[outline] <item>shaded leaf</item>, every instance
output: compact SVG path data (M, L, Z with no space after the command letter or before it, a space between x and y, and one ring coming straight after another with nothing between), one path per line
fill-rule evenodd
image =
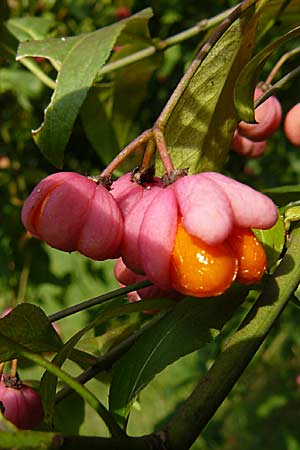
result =
M142 103L146 96L148 84L153 72L158 66L161 59L157 54L152 57L131 65L117 72L114 81L114 98L112 114L112 121L118 139L119 147L122 148L140 132L137 128L134 121L138 113ZM143 48L138 42L134 45L131 45L120 51L122 57L130 53L140 50Z
M0 12L1 10L0 19L0 53L1 57L10 60L15 60L15 56L18 43L17 39L14 38L8 30L6 26L6 20L10 14L10 9L6 0L0 0Z
M89 92L86 99L83 104L80 113L80 115L86 136L99 157L104 164L108 164L111 160L119 151L119 147L117 139L111 119L108 115L104 106L103 91L101 88L92 87Z
M166 315L156 324L140 337L130 350L114 365L113 376L110 393L110 408L119 422L124 426L131 407L139 392L151 381L156 374L160 372L167 366L181 357L198 349L212 340L217 336L224 325L232 316L237 307L241 304L249 288L236 285L222 295L215 298L205 299L187 298L181 301Z
M276 31L277 35L284 33L299 24L300 17L299 0L265 0L260 17L258 28L258 36L260 37L268 32L272 27L276 27Z
M120 304L118 299L117 302L114 306L106 305L102 307L98 317L91 322L85 327L79 331L66 342L54 358L52 362L55 366L60 367L67 359L74 348L85 334L90 330L112 318L115 317L133 312L138 312L148 308L161 309L169 309L174 303L173 301L165 299L151 299L129 304ZM48 371L45 371L42 378L40 388L40 392L44 408L45 418L46 423L51 426L53 420L55 401L55 394L57 382L57 377Z
M287 203L295 202L299 202L300 200L300 185L288 185L286 186L282 186L273 188L265 189L262 191L267 195L275 202L277 206L283 206L289 204Z
M41 127L33 132L34 139L44 155L53 165L62 168L64 151L70 137L75 120L90 88L98 72L109 56L112 48L123 29L136 21L147 21L152 15L151 9L147 9L129 18L93 32L74 37L41 41L28 42L20 45L17 60L25 56L43 56L61 62L61 67L56 81L57 86L49 104L45 111L45 118Z
M260 79L261 71L269 57L284 43L300 35L300 25L274 41L251 59L241 72L238 78L234 94L234 100L237 112L240 119L249 122L254 122L253 95L254 90ZM246 85L248 89L244 89Z
M233 101L233 91L236 80L240 72L250 58L254 41L257 22L257 18L252 10L234 22L213 47L203 61L181 96L166 126L165 135L166 141L171 158L176 168L184 168L189 167L189 174L196 173L207 170L219 170L227 155L232 135L237 122L236 114ZM159 171L162 172L161 164L157 162Z
M20 18L16 18L10 19L6 22L6 26L13 36L15 36L19 41L34 40L39 40L44 38L47 34L50 29L54 26L55 22L54 18L46 17L22 17Z
M73 392L72 394L57 404L55 405L54 424L54 428L56 431L60 431L66 434L78 434L85 417L85 406L83 398L77 394Z
M28 350L38 353L47 352L58 351L62 345L59 337L50 323L47 317L39 307L28 303L24 303L13 309L11 313L0 320L0 335L7 337L13 342L20 344ZM0 361L5 361L20 357L22 354L18 350L14 350L11 345L7 346L2 342L0 345Z

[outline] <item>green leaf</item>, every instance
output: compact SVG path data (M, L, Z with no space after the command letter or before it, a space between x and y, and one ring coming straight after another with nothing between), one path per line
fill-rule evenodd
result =
M180 98L166 126L165 137L169 152L176 169L181 168L189 168L190 174L208 170L219 170L227 155L232 135L237 122L233 101L233 91L236 80L241 70L249 60L254 42L257 19L254 15L246 14L234 22L211 49L190 81ZM161 165L158 160L157 165L159 172L163 172Z
M285 243L285 231L283 219L280 215L275 225L271 228L266 230L258 229L253 229L253 231L257 237L262 243L266 251L268 262L268 267L272 267L276 262L281 254Z
M285 186L282 186L273 188L265 189L262 191L267 195L275 202L277 206L283 206L289 204L287 203L295 202L299 202L300 200L300 185L289 185Z
M265 0L264 3L261 14L258 27L258 34L259 38L267 33L273 27L277 35L284 33L299 24L300 17L299 0Z
M84 420L85 414L85 410L84 400L77 394L73 392L72 394L57 404L55 405L54 424L54 428L56 431L60 431L66 434L78 434L80 427Z
M240 119L249 122L254 122L253 92L260 79L261 71L269 57L284 43L300 35L300 25L274 41L254 56L244 68L241 72L238 78L234 94L234 100L237 112Z
M61 66L56 82L57 86L49 104L45 111L45 118L43 123L37 130L33 131L33 138L46 158L54 165L61 168L63 164L64 151L71 134L75 120L98 71L107 60L116 41L121 32L126 26L136 22L148 20L152 14L151 9L147 9L129 18L93 32L74 37L41 41L28 42L20 45L17 59L27 56L43 56L61 62Z
M224 325L232 316L234 312L244 299L249 288L244 286L236 285L219 297L206 299L187 298L179 302L168 314L141 336L129 351L114 365L113 376L110 393L110 409L114 414L117 420L124 426L132 405L140 391L160 372L167 366L181 357L198 349L212 340L217 336Z
M160 56L154 55L154 57L149 58L131 65L117 72L114 82L114 98L112 114L112 121L118 139L119 147L122 148L140 132L137 128L134 121L138 113L142 103L146 96L148 84L153 72L158 66L161 60ZM130 45L124 49L120 50L121 56L125 56L136 51L140 50L144 47L137 43L134 45Z
M48 33L50 29L54 26L55 22L54 18L46 17L22 17L20 18L16 18L10 19L6 22L6 26L13 36L15 36L19 41L34 40L40 40L44 38Z
M105 93L102 88L92 87L89 92L86 99L83 104L80 113L81 118L85 133L89 141L104 164L108 164L119 151L119 147L117 139L111 119L108 115L104 105L104 99Z
M152 299L130 304L120 304L118 300L114 306L108 305L104 305L99 312L99 316L78 332L68 340L54 358L52 362L56 367L61 367L69 356L71 352L85 334L90 330L112 318L118 316L133 312L138 312L149 308L160 309L164 310L170 308L174 302L166 299ZM43 376L41 382L40 391L45 413L45 422L50 426L52 425L55 402L55 394L57 382L57 377L47 370Z
M47 352L58 351L62 345L59 337L50 323L47 317L39 307L28 303L24 303L13 309L11 313L0 320L0 335L5 336L17 344L20 344L28 350L38 353ZM7 361L21 356L23 355L9 345L1 344L0 349L0 361Z

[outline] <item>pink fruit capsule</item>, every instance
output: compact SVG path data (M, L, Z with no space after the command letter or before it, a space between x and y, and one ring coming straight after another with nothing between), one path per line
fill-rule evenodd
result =
M49 176L41 181L34 189L25 202L22 211L22 220L25 227L33 236L45 241L51 246L60 250L71 252L77 250L84 255L96 260L103 260L119 256L119 246L123 232L123 221L121 213L114 199L105 187L91 179L72 172L61 172Z
M37 427L42 422L44 414L42 404L38 393L30 387L20 382L16 382L7 375L3 375L0 382L0 400L2 403L4 410L4 416L20 429L31 429Z
M267 140L259 141L254 141L240 135L238 129L236 129L231 142L231 147L235 152L250 158L258 158L264 154L267 146Z
M271 96L259 106L255 110L255 121L258 123L252 124L242 121L238 125L238 130L241 135L245 137L254 141L260 141L265 140L271 137L279 127L281 121L282 115L282 110L281 105L279 101L275 96ZM264 93L261 89L257 87L254 93L254 100L257 100Z
M287 138L292 144L296 146L300 146L300 103L298 103L292 107L288 112L286 115L284 123L284 132Z

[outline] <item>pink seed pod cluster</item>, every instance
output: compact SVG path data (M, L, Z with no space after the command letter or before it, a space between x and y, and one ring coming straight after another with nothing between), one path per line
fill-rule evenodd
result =
M44 414L42 404L39 395L35 390L23 383L14 381L9 375L2 375L0 382L0 403L1 401L4 408L3 415L16 426L21 429L31 429L39 426L43 419Z
M284 123L284 131L285 135L290 142L295 146L300 146L300 103L297 103L287 112Z
M185 294L185 289L180 290L172 277L172 257L179 221L187 233L194 238L199 239L210 247L220 245L227 241L235 227L246 229L251 227L264 229L272 227L278 218L277 208L269 198L247 186L218 173L207 172L196 175L182 177L172 184L164 188L159 180L145 186L138 185L130 181L130 174L126 174L113 183L111 192L121 209L124 219L124 230L120 248L122 259L126 269L145 276L162 290L167 291L175 289ZM117 273L117 278L126 285L130 281L136 281L130 273L130 280L122 280ZM236 274L235 268L229 284L234 281ZM196 296L204 296L208 293L205 291Z
M71 252L76 250L84 255L96 260L102 260L119 257L119 247L123 232L123 220L119 209L114 199L105 187L91 179L73 172L60 172L49 176L42 180L34 189L23 205L21 218L26 229L35 237L45 241L51 246L60 250Z
M256 123L254 124L247 123L243 121L239 122L238 126L233 136L231 144L231 148L238 153L252 158L256 158L264 154L267 144L267 139L273 136L279 127L282 119L282 110L280 102L275 96L271 96L259 106L255 110L255 119ZM262 96L263 92L261 88L256 87L254 93L254 100L256 100Z

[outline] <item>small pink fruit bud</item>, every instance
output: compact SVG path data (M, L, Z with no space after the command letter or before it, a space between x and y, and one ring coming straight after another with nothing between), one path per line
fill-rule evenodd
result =
M241 135L245 137L254 141L262 141L267 139L271 137L275 132L279 128L282 116L282 110L281 105L279 101L275 96L268 97L268 99L255 109L255 121L258 123L252 124L241 121L238 125L238 130ZM261 89L257 87L254 94L254 100L257 100L264 93Z
M296 146L300 146L300 103L298 103L292 107L288 112L286 115L284 123L284 132L287 138L292 144Z
M119 20L121 20L127 18L131 16L131 12L129 8L124 5L119 6L119 7L115 13L115 17Z
M119 256L119 246L123 231L123 221L121 213L114 199L105 187L91 179L72 172L59 172L44 179L36 186L25 202L22 211L22 220L25 227L33 236L43 240L53 247L64 251L71 252L77 250L84 255L96 260L103 260Z
M42 422L44 414L42 404L38 393L30 387L12 378L8 375L3 375L0 382L0 401L2 402L4 409L4 416L20 429L31 429L38 426Z
M267 146L267 141L255 141L248 139L240 134L236 128L231 144L231 149L240 154L250 158L258 158L264 154Z

